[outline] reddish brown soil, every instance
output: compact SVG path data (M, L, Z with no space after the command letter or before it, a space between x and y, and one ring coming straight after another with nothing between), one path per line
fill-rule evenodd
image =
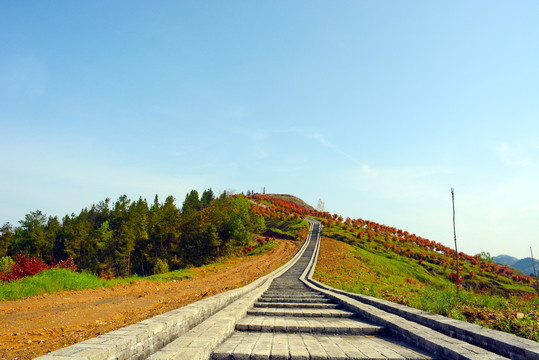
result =
M30 359L60 348L97 336L166 312L215 294L242 286L275 269L293 256L301 245L296 241L282 240L282 244L261 255L232 258L219 265L194 268L195 274L190 280L164 282L138 281L133 284L93 290L72 291L35 296L20 300L0 302L0 359Z

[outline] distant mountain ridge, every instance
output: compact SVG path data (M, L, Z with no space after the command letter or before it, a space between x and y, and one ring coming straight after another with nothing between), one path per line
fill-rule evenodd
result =
M529 275L533 274L534 270L531 256L523 259L518 259L514 257L507 255L500 255L498 256L494 256L493 259L496 262L513 267L523 272L524 274ZM537 259L535 259L535 267L537 272L539 273L539 263Z

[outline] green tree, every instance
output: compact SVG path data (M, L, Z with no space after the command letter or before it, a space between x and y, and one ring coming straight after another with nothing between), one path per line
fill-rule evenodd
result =
M52 251L53 243L49 243L45 235L45 226L47 222L46 216L39 210L25 215L25 219L20 221L20 235L18 241L18 251L22 251L27 254L33 254L39 256L43 256L43 254L50 254Z
M215 198L212 188L209 189L204 191L201 198L201 206L202 208L206 208L210 206L212 202Z
M154 202L149 213L149 224L148 229L151 246L150 250L153 254L147 254L152 258L148 261L153 262L151 259L159 258L163 259L167 259L168 263L176 267L176 262L171 261L174 256L178 257L179 246L178 248L180 221L180 216L178 208L174 204L175 198L169 195L162 206L157 202Z
M201 201L200 201L198 192L195 190L193 190L187 194L184 202L182 208L182 214L184 214L191 211L197 211L201 209L202 207Z
M96 245L98 252L98 256L100 264L100 270L111 268L114 260L114 252L115 248L114 239L114 233L110 228L109 221L107 220L101 224L97 230L97 240Z
M491 255L490 252L480 252L478 255L479 260L485 261L489 263L493 263L493 260Z
M8 255L10 249L15 238L15 234L14 230L12 226L9 222L6 222L0 229L0 258L5 256Z
M242 246L248 246L251 239L251 233L262 233L265 229L265 223L262 217L254 213L250 209L250 202L244 196L240 194L234 200L232 204L232 210L230 222L230 228L229 232L234 239L237 245Z
M151 262L150 255L152 245L149 239L149 209L146 199L139 198L137 202L132 204L129 210L129 224L132 228L134 233L135 241L131 256L128 262L128 273L135 272L143 275L152 270L150 266Z
M55 253L56 247L57 238L61 230L62 225L60 223L58 217L52 217L50 216L45 227L45 232L44 234L45 238L45 242L48 246L47 247L48 252L43 254L43 260L49 262L55 259L62 259L63 253Z
M219 241L216 229L213 225L208 222L203 222L200 212L195 212L191 211L184 215L182 221L180 240L180 244L182 252L182 258L184 261L185 265L192 265L199 266L209 262L213 258L217 255L217 249L219 245Z
M79 268L84 269L89 269L96 259L97 252L96 243L92 236L92 225L87 217L87 210L83 209L78 217L73 217L69 227L68 240L65 244L65 251L68 256L72 256Z

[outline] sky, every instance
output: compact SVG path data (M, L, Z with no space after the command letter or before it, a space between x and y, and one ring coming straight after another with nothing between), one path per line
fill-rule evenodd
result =
M62 217L109 198L114 201L124 193L131 199L174 196L180 206L190 189L205 189L294 194L314 206L322 199L328 212L389 225L453 247L451 188L455 189L456 230L459 250L473 255L483 251L527 258L532 246L539 255L539 7L538 1L268 1L0 1L0 222L16 225L31 211L40 210L47 215Z

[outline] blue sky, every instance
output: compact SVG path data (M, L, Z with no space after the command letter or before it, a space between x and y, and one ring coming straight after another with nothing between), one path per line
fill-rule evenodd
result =
M458 248L472 255L482 251L526 258L532 245L539 254L539 29L539 3L531 1L202 1L85 1L0 1L0 124L2 169L0 179L0 221L15 224L27 213L38 209L49 215L64 216L105 199L127 194L131 199L175 196L180 205L189 189L248 190L295 194L315 206L321 197L330 212L390 225L453 246L450 187L456 190Z

